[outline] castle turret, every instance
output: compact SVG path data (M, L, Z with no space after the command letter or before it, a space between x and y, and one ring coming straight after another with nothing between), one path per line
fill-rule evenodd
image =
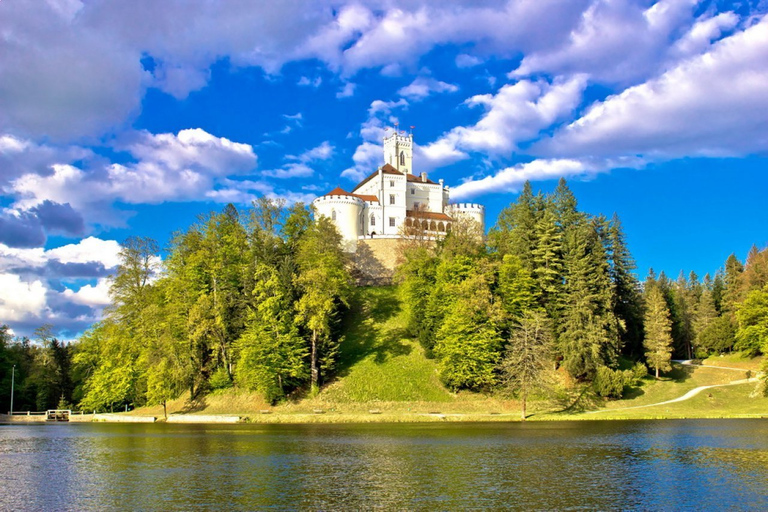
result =
M412 174L413 138L412 134L397 133L397 125L393 134L384 138L384 156L385 164L390 164L397 170L405 174Z
M355 252L358 238L364 231L364 224L363 213L365 206L364 200L349 193L338 187L325 195L316 198L312 203L317 215L328 217L333 221L342 237L345 252Z
M474 203L455 203L453 204L449 204L447 213L456 219L460 217L468 218L473 220L479 224L483 233L485 232L485 208L483 205Z

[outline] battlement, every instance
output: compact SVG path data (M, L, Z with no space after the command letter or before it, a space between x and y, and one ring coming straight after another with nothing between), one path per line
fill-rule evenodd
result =
M474 203L453 203L449 205L449 208L456 210L465 211L473 210L478 211L485 211L485 206L480 204Z

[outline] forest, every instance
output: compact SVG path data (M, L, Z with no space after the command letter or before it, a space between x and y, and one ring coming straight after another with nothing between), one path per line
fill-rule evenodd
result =
M643 282L638 279L619 218L583 213L564 179L551 194L534 193L527 182L517 200L504 209L486 237L471 222L456 222L452 231L437 243L422 233L404 232L395 282L408 319L408 331L437 363L441 380L448 389L513 394L525 403L529 396L546 393L553 370L572 384L587 385L602 397L620 398L627 387L650 372L657 377L670 369L670 359L690 359L737 350L751 357L768 351L768 250L751 249L745 263L732 254L720 269L701 277L681 272L675 280L651 269ZM73 343L63 343L53 335L53 326L41 326L32 339L11 337L8 326L0 326L0 403L9 403L12 372L15 383L14 410L74 408L90 411L115 411L147 405L162 405L186 393L192 399L220 389L233 388L260 393L273 404L292 396L313 396L334 374L339 344L343 342L342 320L353 296L353 268L340 247L340 237L329 218L315 218L302 203L287 207L280 202L262 198L241 212L231 205L203 217L183 232L175 233L162 260L156 242L144 237L130 237L121 245L120 264L112 278L111 303L103 318Z

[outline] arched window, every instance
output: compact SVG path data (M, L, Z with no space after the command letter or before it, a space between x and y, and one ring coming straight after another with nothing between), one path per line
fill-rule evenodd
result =
M400 157L400 165L405 165L405 156L404 152L401 152Z
M336 219L336 211L334 210L332 210L331 214L331 218L334 222Z
M375 215L373 214L371 214L370 219L370 226L375 226Z

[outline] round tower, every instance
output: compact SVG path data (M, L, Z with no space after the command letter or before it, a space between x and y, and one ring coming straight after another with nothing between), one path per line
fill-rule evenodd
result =
M366 203L361 199L342 191L333 191L328 194L317 198L311 203L317 215L327 217L332 220L342 237L343 249L347 252L355 252L358 238L362 234L363 212Z
M454 203L449 205L448 206L448 214L455 218L462 217L468 218L473 220L479 224L483 233L485 232L485 208L483 205L474 203Z

